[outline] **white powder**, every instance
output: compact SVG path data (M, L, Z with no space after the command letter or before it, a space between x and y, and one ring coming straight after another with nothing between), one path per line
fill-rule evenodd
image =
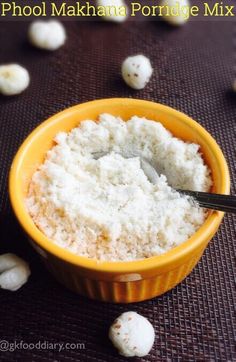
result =
M161 254L185 241L201 226L205 219L205 211L192 203L191 199L176 192L170 187L203 191L207 191L211 184L209 171L200 154L198 145L184 142L174 137L160 123L134 116L127 122L108 114L102 114L97 122L88 120L81 122L80 126L67 133L59 133L55 138L56 145L47 153L46 160L33 175L26 202L29 212L38 228L58 245L76 254L99 260L133 260ZM154 163L160 175L155 185L150 182L141 168L139 157L125 159L121 154L128 149L134 151ZM101 151L109 153L95 161L93 153Z

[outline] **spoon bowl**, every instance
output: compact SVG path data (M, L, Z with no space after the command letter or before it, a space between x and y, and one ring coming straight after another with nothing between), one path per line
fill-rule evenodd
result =
M236 196L232 195L226 195L196 191L188 190L177 189L176 191L180 193L191 197L199 206L204 208L226 212L232 213L236 213ZM121 157L128 158L139 157L140 161L140 165L144 173L147 177L150 182L154 184L157 182L159 176L157 170L153 164L147 159L141 156L135 151L128 150L121 153ZM92 154L96 160L105 156L111 152L97 152Z

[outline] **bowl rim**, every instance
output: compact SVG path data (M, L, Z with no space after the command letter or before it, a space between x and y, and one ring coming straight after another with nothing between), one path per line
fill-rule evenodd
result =
M25 154L39 132L44 132L51 123L58 122L77 110L82 107L95 107L99 104L110 105L122 102L127 105L139 104L157 110L163 110L174 116L178 116L182 122L194 128L214 151L221 171L224 176L221 189L221 194L229 194L230 190L230 180L228 167L222 151L212 136L201 125L185 114L171 107L155 102L137 99L123 98L109 98L91 101L75 105L55 114L44 121L31 132L19 148L13 160L10 171L9 178L9 192L11 205L18 220L28 236L40 247L55 257L80 267L88 270L106 273L132 273L145 271L153 269L165 268L169 267L172 263L184 258L195 251L202 245L204 241L215 233L224 215L224 212L211 212L201 227L185 242L165 253L161 255L150 257L145 259L130 261L100 261L77 255L57 245L40 231L33 222L25 207L15 186L18 181L17 176L23 159Z

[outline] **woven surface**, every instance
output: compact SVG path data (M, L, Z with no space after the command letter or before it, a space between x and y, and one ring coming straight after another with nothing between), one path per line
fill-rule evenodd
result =
M156 331L155 344L149 356L139 360L152 361L236 361L234 350L234 305L233 296L235 288L233 271L235 239L235 218L227 214L219 231L210 244L197 267L183 282L167 294L149 301L130 305L115 305L95 302L71 293L58 284L45 270L35 252L30 248L11 211L7 191L7 180L11 161L18 147L31 130L49 116L69 106L89 100L107 97L136 97L168 104L188 114L205 126L220 144L228 161L232 175L232 192L235 192L236 171L235 167L235 136L236 97L229 91L233 77L233 22L190 22L182 29L173 29L161 23L150 22L128 22L121 25L93 22L66 22L68 41L65 47L54 53L48 53L33 48L26 43L27 22L12 22L0 24L0 63L12 61L21 63L29 69L32 81L28 90L19 97L0 98L0 239L0 252L15 252L30 262L32 275L28 283L16 293L0 291L0 339L16 342L36 343L40 341L50 343L84 343L84 349L72 347L59 352L58 348L24 349L19 347L13 352L0 352L0 361L120 361L124 360L115 352L107 338L108 327L116 316L127 310L134 310L149 318ZM141 52L149 56L155 69L152 80L145 90L135 92L124 85L119 76L120 63L125 56Z

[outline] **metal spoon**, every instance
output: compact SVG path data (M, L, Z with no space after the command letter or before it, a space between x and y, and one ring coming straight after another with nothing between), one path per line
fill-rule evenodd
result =
M230 195L226 195L187 190L177 189L178 192L192 197L193 199L197 201L198 205L201 207L225 212L236 213L236 196ZM146 159L142 157L136 153L130 150L124 150L120 155L125 158L139 157L142 170L147 177L150 182L154 184L158 181L158 173L154 166ZM96 160L110 153L111 152L97 152L92 154Z

